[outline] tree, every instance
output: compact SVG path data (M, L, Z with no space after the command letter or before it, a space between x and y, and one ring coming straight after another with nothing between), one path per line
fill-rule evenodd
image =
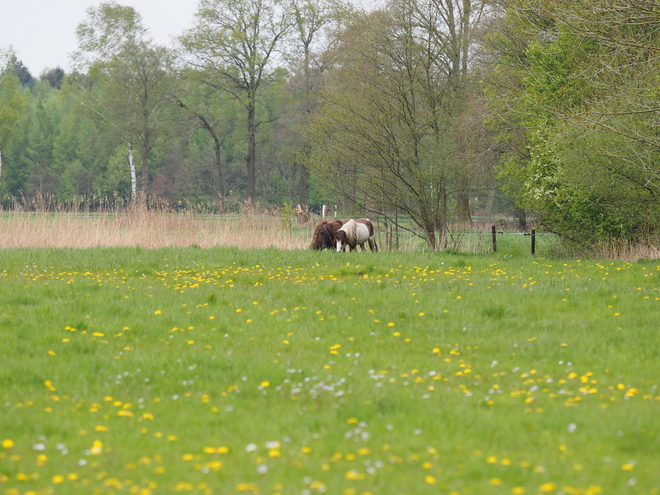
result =
M142 25L141 16L131 7L122 6L114 3L104 3L88 9L88 19L79 25L77 31L79 48L74 57L79 73L75 79L83 97L79 101L113 132L117 134L127 146L132 182L132 202L137 200L137 180L133 157L133 147L138 146L141 159L141 191L144 200L149 192L149 155L153 149L164 144L169 137L168 132L177 85L174 75L174 57L171 51L154 43Z
M246 160L247 184L247 201L254 201L256 194L256 175L257 129L261 122L257 118L257 106L261 92L275 76L275 60L278 48L290 28L288 17L277 0L202 0L196 16L197 25L181 38L182 45L191 53L190 65L204 72L206 83L215 89L227 93L240 102L244 109L247 147Z
M50 69L46 71L40 76L40 80L45 81L52 87L56 89L61 89L62 84L65 74L64 70L59 67L54 69Z
M324 0L289 0L287 8L292 18L292 38L291 63L294 73L289 82L288 88L292 95L291 103L288 107L288 116L287 123L292 161L299 174L297 188L299 205L309 206L309 170L306 164L309 160L310 144L305 138L304 131L318 106L317 94L320 89L324 67L315 49L319 44L323 29L333 22L337 14L335 8Z
M660 169L657 165L660 149L657 92L658 75L657 62L660 51L659 15L655 1L594 2L540 1L508 1L501 22L500 35L493 38L493 52L496 56L496 68L490 81L491 103L497 110L502 133L512 144L504 173L521 206L538 210L544 226L568 239L587 246L605 239L643 240L660 228Z
M19 60L14 52L10 50L9 55L9 61L8 66L10 69L16 76L19 80L21 85L30 89L34 89L35 80L27 67L23 63L21 60Z
M194 69L190 69L183 72L183 76L186 82L185 89L178 101L179 105L186 110L193 119L197 128L205 130L213 141L213 163L216 176L216 191L220 204L220 211L224 213L226 206L225 175L223 170L222 149L227 138L233 132L235 125L234 119L226 98L226 93L220 92L213 87L205 83L205 73Z
M2 179L3 151L11 138L15 135L16 131L15 125L25 111L26 106L26 102L20 91L20 81L12 69L12 65L11 61L16 57L11 53L5 53L0 50L0 179Z
M405 213L421 230L421 235L431 250L446 248L450 206L465 190L465 170L457 160L456 115L466 92L468 63L462 59L469 45L473 11L463 2L459 8L452 2L420 2L392 1L382 10L354 16L356 20L341 34L336 53L336 67L329 75L322 107L313 127L315 146L311 163L337 190L360 206L394 220L399 212Z

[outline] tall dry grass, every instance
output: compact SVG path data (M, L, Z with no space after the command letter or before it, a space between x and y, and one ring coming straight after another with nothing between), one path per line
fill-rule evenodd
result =
M236 214L206 214L189 210L177 211L169 207L103 208L95 212L76 208L34 208L30 210L18 208L0 211L0 248L81 248L126 246L153 249L165 247L196 247L230 246L244 249L275 248L288 250L309 248L314 227L322 219L311 215L302 222L286 210L270 210L244 206ZM587 257L599 259L620 259L628 261L660 258L660 237L646 243L604 242L587 250L575 250L562 244L559 239L550 236L536 241L541 254L564 257ZM486 254L492 251L490 225L454 226L449 239L449 248L462 253ZM410 252L427 250L426 243L411 232L403 230L393 236L392 245L394 250ZM505 236L498 239L498 251L527 253L529 240L520 236ZM385 231L381 227L376 235L380 250L387 250Z
M235 215L205 215L136 208L127 210L102 213L9 211L0 212L0 248L43 247L59 248L63 247L82 248L97 247L130 246L148 248L197 246L203 248L218 246L233 246L241 248L260 248L275 247L281 249L301 249L309 246L313 226L298 226L284 221L279 217L265 214L251 213Z

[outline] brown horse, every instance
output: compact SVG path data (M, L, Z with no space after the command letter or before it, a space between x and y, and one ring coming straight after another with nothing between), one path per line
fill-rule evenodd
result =
M350 219L342 225L342 226L335 234L335 241L337 253L342 251L347 244L351 251L356 250L358 244L365 252L364 244L368 241L371 251L377 252L378 248L374 238L374 228L372 222L367 219L362 219L356 220Z
M335 232L341 228L343 224L342 220L328 221L323 220L315 229L312 240L311 248L319 250L324 249L330 249L334 248L335 242Z

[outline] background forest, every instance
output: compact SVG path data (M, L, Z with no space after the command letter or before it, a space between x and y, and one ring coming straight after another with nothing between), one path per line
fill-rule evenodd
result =
M289 208L297 204L318 210L322 204L340 205L342 213L362 212L395 224L403 218L423 236L430 250L445 249L451 225L495 214L536 219L544 230L558 234L568 243L586 248L613 241L657 246L660 223L660 98L660 3L649 0L390 0L367 10L332 0L200 0L193 27L179 36L176 46L158 46L136 10L113 2L90 8L76 31L78 42L70 74L57 67L35 77L10 48L0 49L0 199L5 207L40 205L126 206L159 200L178 208L198 207L211 212L235 211L246 204Z

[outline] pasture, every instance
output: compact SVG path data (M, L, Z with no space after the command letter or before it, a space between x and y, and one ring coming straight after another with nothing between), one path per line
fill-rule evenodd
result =
M534 258L526 254L344 253L270 249L109 247L81 249L56 248L0 250L0 328L4 352L0 373L0 494L118 494L199 493L386 495L451 494L660 494L660 338L660 263Z

